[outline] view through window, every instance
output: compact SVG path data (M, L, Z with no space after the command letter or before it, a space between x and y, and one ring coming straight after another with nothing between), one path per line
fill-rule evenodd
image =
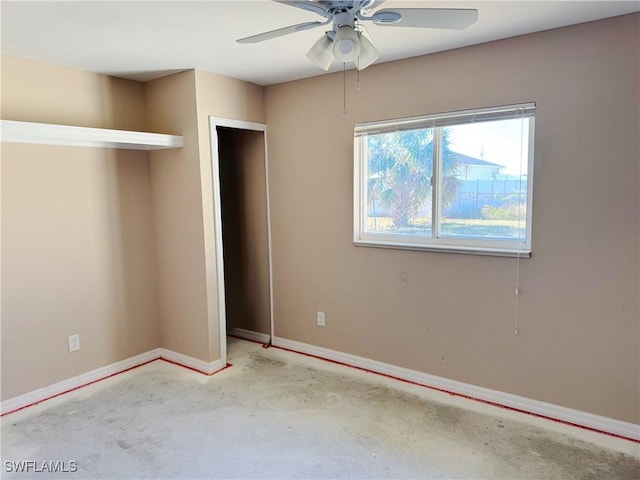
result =
M531 191L532 183L534 105L513 106L461 112L393 121L356 125L356 142L355 242L382 246L417 247L505 254L530 253Z

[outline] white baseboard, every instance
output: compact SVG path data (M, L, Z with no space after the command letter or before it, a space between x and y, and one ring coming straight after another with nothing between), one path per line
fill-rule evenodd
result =
M226 365L220 359L213 362L207 362L163 348L157 348L129 358L79 375L33 391L0 402L0 415L4 415L44 401L98 381L126 371L158 359L164 359L172 363L209 375L223 369Z
M640 425L630 423L519 396L424 373L345 353L282 338L274 337L272 342L273 346L282 348L314 356L404 380L458 395L539 416L634 440L640 440Z
M459 395L559 421L635 440L640 440L640 425L630 423L490 389L424 373L349 354L286 339L273 337L273 346L283 348L356 367ZM221 361L207 362L163 348L158 348L139 355L108 365L7 400L0 402L0 414L3 415L46 400L155 360L162 358L176 364L210 375L227 366ZM233 335L267 344L270 336L247 330L234 329Z
M170 350L162 348L159 349L159 357L168 361L190 369L195 370L206 375L210 375L220 370L226 366L220 359L213 362L206 362L202 360Z
M79 375L33 391L5 400L0 403L0 414L3 415L43 401L97 381L111 376L160 358L160 349L155 349L138 355Z
M248 340L265 344L269 344L271 339L270 335L249 330L238 328L232 328L230 334L237 337Z

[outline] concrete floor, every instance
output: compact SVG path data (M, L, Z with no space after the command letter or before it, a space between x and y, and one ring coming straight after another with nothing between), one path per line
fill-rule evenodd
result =
M2 418L2 478L298 478L591 479L640 479L640 445L634 443L450 396L364 372L248 342L230 339L229 360L234 366L210 378L161 360L80 390L75 393ZM7 471L7 461L54 461L77 462L77 473L42 473L18 474Z

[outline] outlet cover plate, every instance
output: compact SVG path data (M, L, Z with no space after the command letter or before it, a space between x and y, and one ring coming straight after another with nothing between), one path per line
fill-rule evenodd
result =
M68 342L69 352L72 352L76 351L80 349L80 341L79 334L73 334L75 335L70 335L68 338Z

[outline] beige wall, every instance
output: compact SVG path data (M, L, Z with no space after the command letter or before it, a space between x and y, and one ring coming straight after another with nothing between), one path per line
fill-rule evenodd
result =
M219 76L189 71L144 84L70 69L2 57L2 119L148 131L184 135L184 148L149 152L2 143L2 399L9 398L161 346L207 361L219 359L219 344L213 234L208 114L259 122L264 118L261 87ZM67 353L67 336L76 333L81 335L81 351ZM196 76L202 92L196 95Z
M145 84L148 122L151 130L184 136L184 147L180 149L161 150L151 152L151 182L158 265L158 288L160 333L162 347L209 362L209 352L207 294L205 263L203 250L202 201L198 187L200 183L200 166L196 112L195 71L188 71L159 79Z
M639 238L639 15L630 15L372 67L360 72L361 90L354 89L354 72L348 72L347 92L348 114L342 115L342 75L336 74L267 87L265 99L268 126L276 336L314 344L465 382L631 422L640 423ZM352 245L353 125L358 122L531 101L537 102L533 223L533 259L520 261L520 335L514 336L514 301L515 259L356 247ZM315 311L326 311L326 328L315 327Z
M264 132L225 128L218 128L218 135L224 251L225 301L227 331L231 332L234 327L270 335L270 303L266 186Z
M218 75L192 70L153 81L145 84L148 123L152 130L185 136L183 149L151 152L151 165L154 219L158 252L158 277L160 318L162 345L166 348L210 362L220 358L218 323L218 312L213 199L209 125L209 115L239 120L259 122L264 120L262 87Z
M212 173L209 116L248 122L263 123L265 118L264 107L263 88L254 84L206 72L196 71L197 115L199 137L201 181L200 188L203 212L204 248L207 277L209 333L210 341L209 357L214 360L220 357L219 347L220 343L219 335L217 291L217 272L215 256L215 242L216 234L214 226L214 198L212 186Z
M3 56L1 61L2 73L2 90L1 113L3 119L103 128L112 128L145 131L146 127L143 91L143 87L140 83L68 68L49 65Z
M2 143L2 398L7 399L158 347L154 241L152 231L148 156L146 152ZM145 128L142 84L94 74L2 57L2 119L141 130ZM77 332L81 338L81 351L68 354L67 337Z
M335 74L265 88L195 70L143 84L3 57L2 61L2 119L154 131L185 135L185 148L152 153L2 144L2 395L5 399L162 345L209 362L220 357L208 115L268 124L273 240L276 335L639 424L639 192L638 127L639 18L637 14L371 67L361 72L361 91L353 89L354 72L349 72L348 115L342 115L342 76ZM353 247L352 239L352 124L364 121L528 101L538 102L532 259L520 262L520 335L514 336L514 259ZM81 333L82 350L67 354L67 335ZM315 311L327 312L327 328L315 327Z

